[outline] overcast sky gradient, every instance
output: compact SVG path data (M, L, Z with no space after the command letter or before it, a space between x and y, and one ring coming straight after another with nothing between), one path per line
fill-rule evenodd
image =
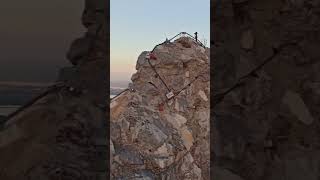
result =
M169 38L182 31L192 34L197 31L200 40L204 38L207 39L208 45L210 38L210 0L111 0L111 24L110 43L111 47L110 51L111 61L111 81L129 81L131 76L135 71L135 66L137 58L142 51L148 50L152 50L153 46L165 40L166 36Z

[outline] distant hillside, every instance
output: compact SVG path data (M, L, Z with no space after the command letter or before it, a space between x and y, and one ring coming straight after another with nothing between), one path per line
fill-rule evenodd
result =
M132 81L112 81L111 79L110 83L110 87L115 89L116 88L127 88L129 83Z
M129 81L111 81L110 84L110 95L117 95L127 88L129 83L131 82Z
M110 88L110 95L116 95L120 93L124 90L126 89L124 88Z

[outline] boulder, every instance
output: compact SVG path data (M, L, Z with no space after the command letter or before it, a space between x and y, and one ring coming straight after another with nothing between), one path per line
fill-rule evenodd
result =
M209 120L208 116L209 112L209 59L208 48L204 48L198 44L191 38L182 37L173 42L167 42L159 46L152 52L156 58L149 61L153 67L147 62L146 55L151 52L142 52L138 58L136 68L137 72L132 77L132 83L130 86L135 91L128 91L111 100L111 127L117 127L121 130L115 128L111 128L111 140L120 147L126 147L132 144L135 153L139 153L144 165L133 165L129 163L124 163L119 166L116 161L121 152L116 149L114 154L111 155L112 179L125 178L129 178L132 172L138 175L141 170L150 172L154 179L210 179L209 174L209 147L203 148L204 144L209 144ZM125 121L130 121L130 128L126 125ZM173 93L173 97L168 99L170 93ZM201 149L201 151L192 151L195 149ZM201 118L194 118L199 114Z

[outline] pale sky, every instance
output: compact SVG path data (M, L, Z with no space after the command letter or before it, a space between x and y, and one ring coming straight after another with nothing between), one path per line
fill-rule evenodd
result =
M205 39L207 40L207 46L209 46L210 38L210 0L111 0L111 7L110 26L111 30L110 35L110 52L111 64L110 62L111 81L129 81L132 75L135 71L135 65L140 52L152 50L155 45L164 41L168 36L168 39L180 32L184 31L192 34L197 31L200 40Z

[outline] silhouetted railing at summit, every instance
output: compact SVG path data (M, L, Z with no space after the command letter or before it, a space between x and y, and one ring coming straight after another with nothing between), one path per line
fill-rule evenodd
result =
M201 46L205 48L206 48L206 46L194 37L188 33L186 32L181 32L179 33L170 39L169 40L165 40L165 41L161 43L156 45L151 52L152 52L159 46L166 43L170 42L176 38L183 35L186 35L192 39Z
M170 39L169 40L167 39L163 42L154 46L154 48L148 53L151 55L153 55L154 50L159 46L163 45L164 44L169 43L176 38L180 36L181 36L185 35L189 37L196 42L196 43L204 48L206 48L206 46L194 37L188 33L186 32L181 32L174 36ZM150 58L146 58L150 66L162 83L166 88L169 94L171 91L175 89L170 89L166 82L164 80L161 76L157 71L150 61L151 58L149 57ZM191 86L192 83L196 81L199 77L203 76L203 74L201 72L200 74L196 76L193 80L181 89L181 90L173 92L174 93L174 95L173 97L179 94L184 90ZM124 92L129 90L130 89L126 89L120 93L112 98L111 99L111 100L117 97ZM170 98L166 99L169 100L169 99Z

